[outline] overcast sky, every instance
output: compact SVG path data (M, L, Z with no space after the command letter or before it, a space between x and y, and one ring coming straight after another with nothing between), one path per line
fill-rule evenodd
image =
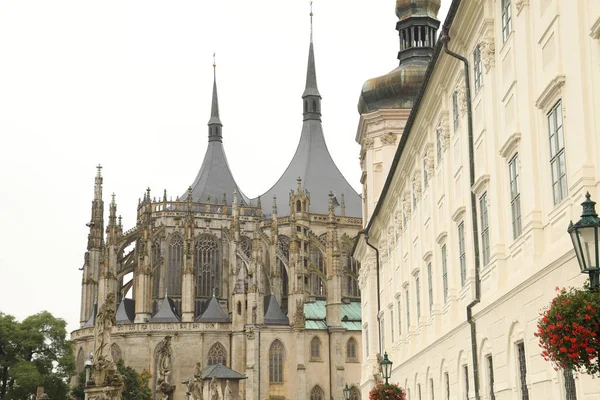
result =
M253 198L269 189L283 172L294 153L302 126L302 96L305 80L310 27L308 0L227 0L127 1L1 0L0 11L0 311L22 318L45 309L67 320L69 331L78 328L81 272L86 245L96 164L103 165L105 212L114 191L125 230L134 226L138 198L148 186L156 197L166 188L170 197L182 194L195 178L206 150L212 83L212 54L217 53L217 76L224 145L232 173L245 194ZM314 35L318 85L323 99L322 108L325 137L334 160L354 188L360 193L359 145L354 142L359 117L356 106L363 81L384 74L397 67L398 36L395 27L394 0L315 0L314 5ZM443 22L450 0L445 0L439 17Z

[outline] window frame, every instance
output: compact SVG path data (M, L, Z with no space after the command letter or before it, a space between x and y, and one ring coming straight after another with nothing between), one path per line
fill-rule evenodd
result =
M430 260L427 264L428 284L428 290L429 310L431 314L433 307L433 291L432 270L432 263Z
M414 278L415 282L415 288L416 304L417 320L417 324L418 326L419 322L421 315L421 311L420 290L420 277L418 273L417 273Z
M440 248L441 255L442 273L443 296L444 304L447 304L448 300L448 296L449 290L448 281L447 258L447 250L445 242Z
M501 16L502 24L501 22L502 35L503 43L506 43L512 31L512 0L501 0Z
M314 336L310 343L310 360L313 361L320 361L321 359L321 339L316 336Z
M488 372L488 396L490 400L496 400L495 396L494 381L493 359L492 355L488 354L487 356L486 354L486 360Z
M489 209L487 199L488 192L486 190L479 198L480 215L481 233L481 251L483 266L487 266L490 262L491 257L490 252L489 224Z
M464 221L461 221L457 227L458 238L459 252L459 261L460 271L461 287L465 287L467 279L466 258L465 233Z
M522 232L522 227L520 194L519 153L515 153L508 162L509 172L509 184L511 208L513 240L515 240L521 236Z
M453 120L453 124L455 133L458 129L460 125L460 118L458 106L458 93L455 89L452 94L452 102Z
M549 142L549 157L551 173L552 191L554 206L560 204L568 195L567 171L564 132L564 119L562 107L562 99L558 100L547 114Z
M482 86L483 72L482 68L483 68L482 64L481 53L481 46L479 42L475 47L473 52L474 64L473 69L474 67L474 85L475 93L479 92Z
M520 394L521 400L530 400L528 385L527 387L527 366L524 342L520 340L520 342L515 343L518 372L518 390Z
M269 348L269 384L283 384L285 381L285 373L284 369L285 353L285 349L282 342L278 339L275 339L271 344ZM277 349L277 353L273 352Z
M410 301L409 290L407 287L405 290L405 301L406 305L407 323L407 329L410 329L411 324L410 315Z

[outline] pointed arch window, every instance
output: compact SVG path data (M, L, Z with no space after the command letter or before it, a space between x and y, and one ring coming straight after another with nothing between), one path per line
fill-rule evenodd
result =
M284 383L283 369L284 353L284 349L283 345L279 340L275 340L271 345L269 351L269 383Z
M296 212L302 212L302 204L301 200L297 200L296 203Z
M347 343L346 348L346 356L348 361L357 361L357 343L355 339L354 338L350 338Z
M322 253L318 250L311 250L311 259L313 272L311 274L311 293L316 296L326 296L326 290L324 280L323 278L325 275L324 259Z
M310 400L323 400L324 398L324 393L322 389L317 385L311 391Z
M360 297L360 291L358 285L358 278L360 267L360 263L351 256L353 250L348 246L344 246L343 248L342 261L342 266L344 274L345 284L344 291L344 295L350 297Z
M168 271L166 279L167 283L166 288L169 296L181 296L182 275L183 253L183 239L178 235L174 235L169 242L168 255Z
M196 297L208 297L212 296L212 290L216 287L216 293L220 295L220 264L221 264L219 248L216 238L210 235L203 235L195 242L194 267L196 278Z
M226 365L226 358L227 354L225 349L223 345L217 342L209 349L207 365L212 365L219 364Z
M281 278L282 278L282 297L287 298L289 290L288 279L288 275L285 263L289 262L289 237L281 235L278 237L277 252L277 262Z
M80 348L77 355L76 362L76 372L79 373L83 371L85 366L85 355L83 349L84 348Z
M162 267L163 263L161 251L161 245L160 241L157 241L152 244L153 247L152 250L153 257L152 262L152 290L153 298L159 298L162 291L161 291L160 287L162 271Z
M318 337L314 337L311 341L310 346L310 354L311 360L320 360L321 358L321 341Z

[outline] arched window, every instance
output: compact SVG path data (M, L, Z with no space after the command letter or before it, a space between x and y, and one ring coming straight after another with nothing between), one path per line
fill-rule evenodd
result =
M323 400L324 398L324 393L322 389L317 385L312 390L310 396L310 400Z
M317 104L316 100L313 100L312 103L312 111L315 112L317 111Z
M80 348L77 355L76 362L76 371L77 373L81 373L84 369L85 363L85 355L83 351L83 348Z
M242 305L240 301L238 301L237 304L237 314L240 315L241 315L242 309Z
M207 365L212 365L219 364L226 365L226 351L223 345L217 342L210 349L208 353L208 358Z
M174 235L169 242L168 261L167 287L168 295L171 296L181 296L182 275L183 253L183 239L178 235Z
M310 356L312 360L320 360L321 358L321 341L318 337L314 337L311 341L310 346Z
M277 263L282 281L282 297L286 298L288 295L288 290L289 286L288 281L288 276L286 268L283 262L289 262L289 237L281 235L278 237L277 252L278 256L277 259Z
M304 111L306 114L308 106L308 102L306 99L304 102Z
M152 262L152 292L153 298L159 298L161 294L160 286L162 263L161 245L160 241L157 241L152 244L153 247L152 250L153 257Z
M118 344L114 343L112 343L111 348L111 355L114 361L117 362L121 361L122 359L122 353L121 349Z
M240 238L240 242L239 247L240 245L240 250L249 258L251 258L252 254L252 242L250 238L246 236L241 236Z
M346 356L348 361L357 361L357 343L355 339L354 338L350 338L347 343L346 348Z
M296 212L302 212L302 202L299 200L297 200L296 203Z
M353 386L350 391L350 400L361 400L361 397L360 392L357 388ZM433 397L432 398L433 400Z
M284 350L283 344L279 340L275 340L271 345L269 351L269 383L283 383L283 372Z
M360 267L360 263L352 257L352 250L350 246L344 245L342 248L342 255L341 260L342 264L342 268L344 275L345 286L343 288L343 295L350 297L360 297L360 291L358 285L358 279Z
M316 269L319 272L313 271L311 274L311 291L313 295L318 296L325 296L326 290L324 282L322 278L325 274L324 261L322 253L318 250L311 250L311 259L312 263L311 267Z
M217 288L216 293L220 295L220 264L221 264L219 248L216 239L210 235L203 235L195 242L194 266L196 277L196 297L211 297L213 288Z

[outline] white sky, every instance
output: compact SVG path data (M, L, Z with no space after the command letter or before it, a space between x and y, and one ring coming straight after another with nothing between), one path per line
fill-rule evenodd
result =
M0 311L22 318L45 309L67 320L69 331L79 327L81 267L86 246L96 164L103 165L105 212L113 192L117 195L118 213L123 215L124 230L134 226L138 198L148 186L156 197L166 188L169 196L181 195L197 176L206 148L212 84L212 53L216 51L220 109L226 153L232 173L245 194L254 197L266 191L283 172L294 153L302 125L301 96L305 82L309 35L309 2L304 0L223 1L191 0L156 1L2 0L0 4L0 285ZM360 193L359 147L354 141L359 117L356 106L364 80L387 73L397 66L398 40L393 0L315 0L314 33L318 85L321 93L325 137L334 160L354 188ZM439 18L443 22L451 0L444 0Z

